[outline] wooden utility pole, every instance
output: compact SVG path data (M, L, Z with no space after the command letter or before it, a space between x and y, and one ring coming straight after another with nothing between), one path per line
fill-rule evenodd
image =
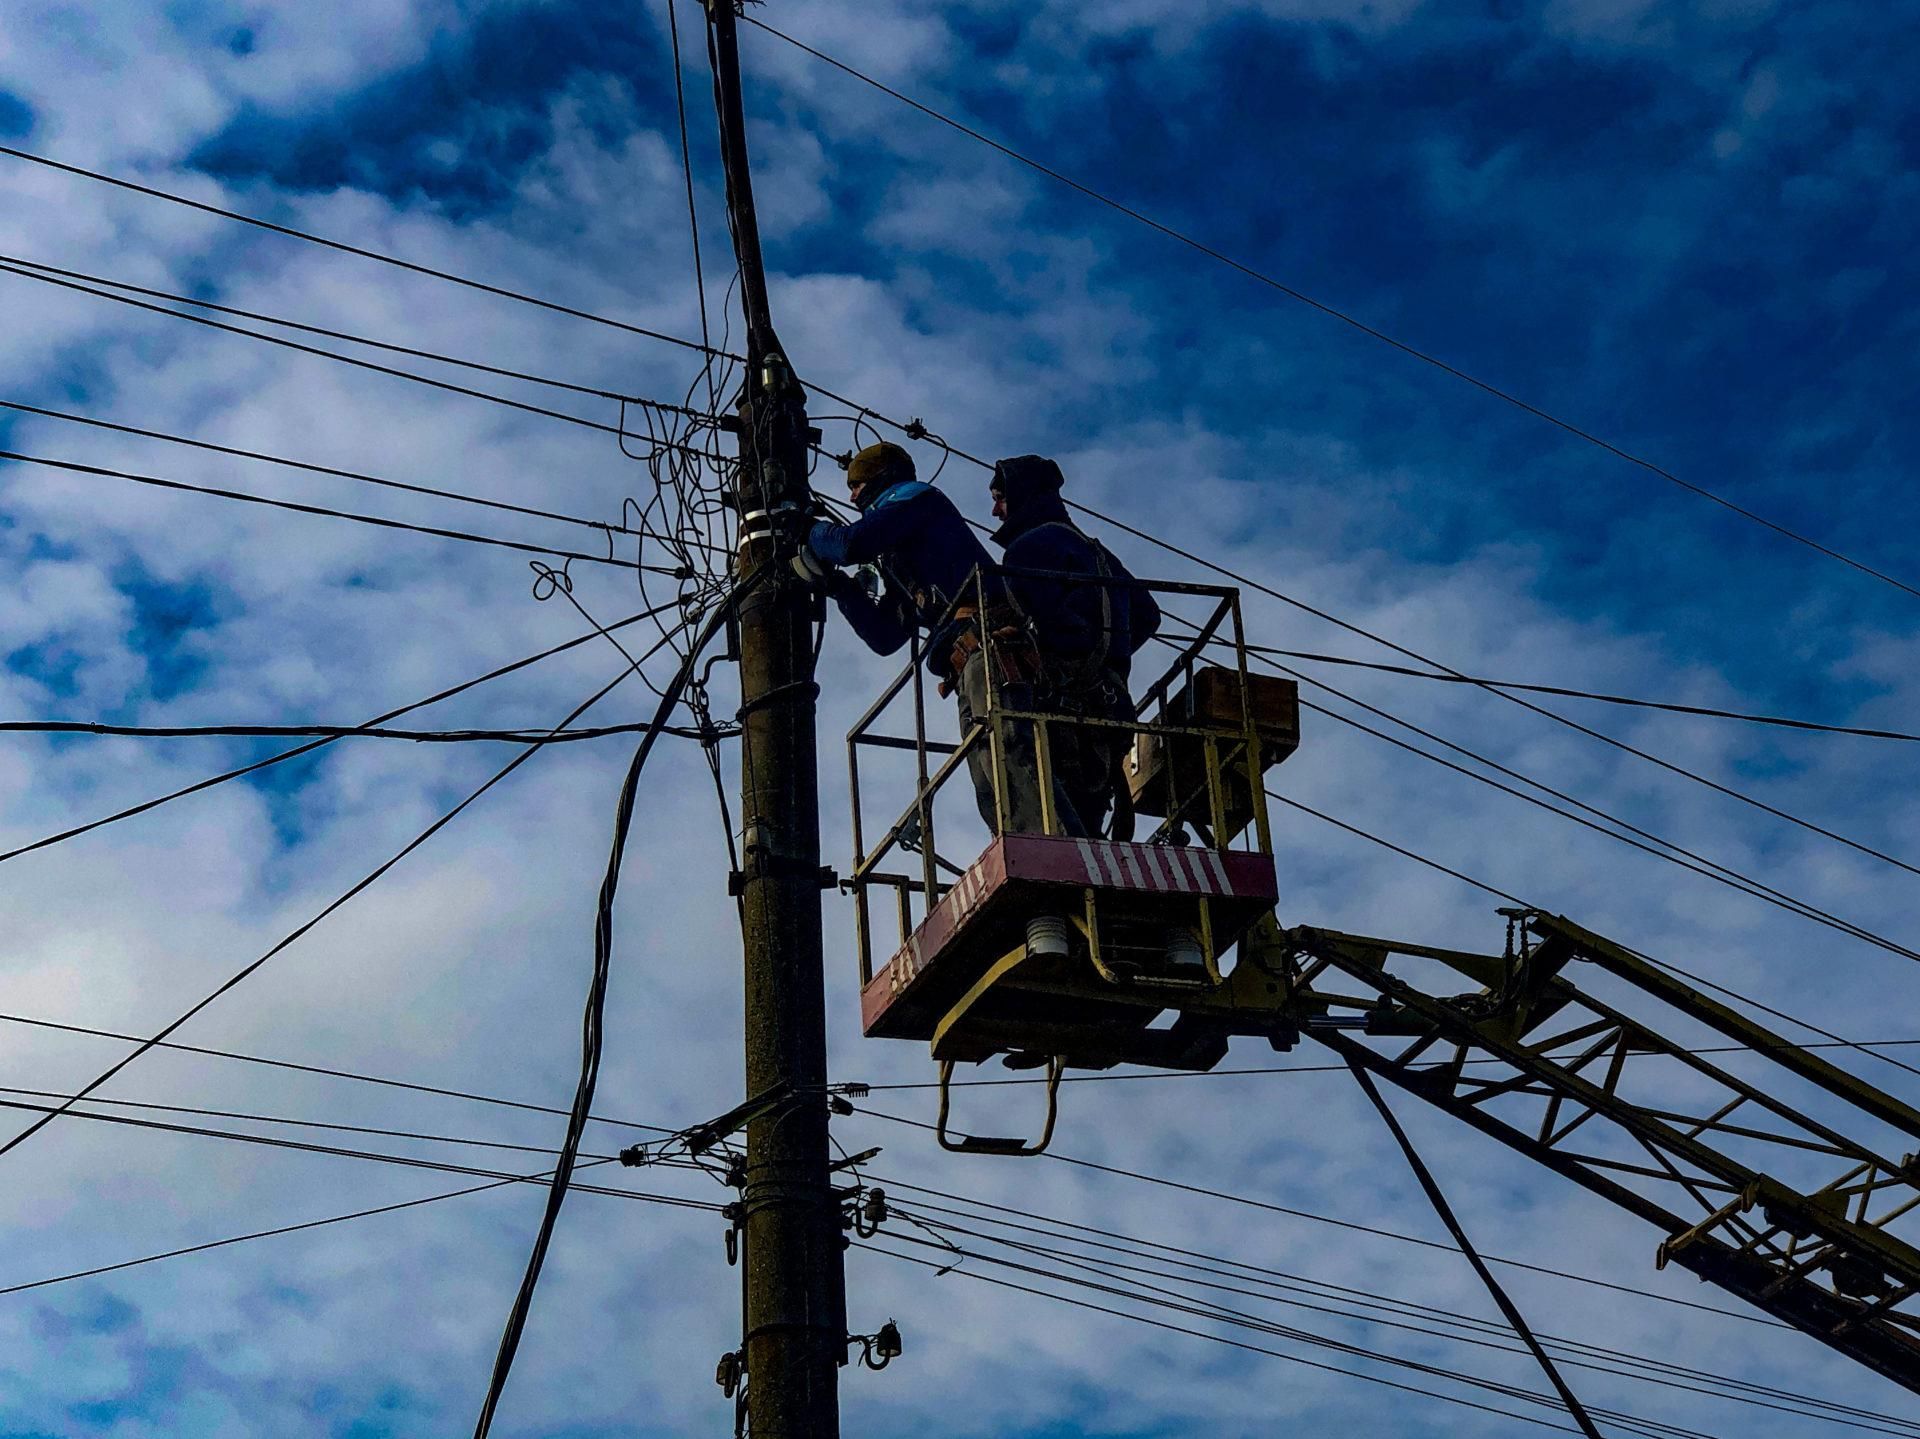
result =
M810 520L806 400L772 326L749 172L733 0L705 0L731 232L746 319L746 375L738 412L741 462L735 494L741 537L736 576L771 567L743 598L738 618L742 707L742 872L736 884L742 901L745 998L745 1069L747 1097L791 1096L748 1123L742 1209L745 1331L741 1354L752 1439L834 1439L838 1434L837 1382L847 1349L841 1225L829 1167L818 788L812 624L817 598L788 564Z

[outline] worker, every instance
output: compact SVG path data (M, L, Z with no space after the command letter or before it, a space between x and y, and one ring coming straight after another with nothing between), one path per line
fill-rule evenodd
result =
M1032 707L1033 648L1008 624L1002 589L991 558L947 494L917 479L912 457L898 445L880 441L857 452L846 467L849 497L861 515L847 525L822 519L812 526L798 566L821 580L855 634L877 654L894 654L918 631L926 631L927 666L941 680L941 693L956 693L963 737L987 711L989 650L995 665L994 679L1003 708L1027 709ZM1004 754L1006 832L1041 832L1044 826L1031 725L1008 724ZM967 754L978 809L990 830L1000 831L992 752L984 739ZM1086 835L1060 784L1055 786L1056 807L1064 833ZM877 596L844 569L848 566L871 566L882 578ZM988 613L981 615L975 572L982 572ZM993 646L982 644L983 620L988 631L1005 631Z
M1112 553L1073 523L1062 497L1064 477L1057 462L1034 454L999 460L989 483L994 517L1001 524L991 538L1004 549L1005 584L1010 604L1032 634L1041 660L1040 707L1094 719L1129 720L1133 714L1129 685L1133 656L1157 633L1162 618L1158 604ZM1113 810L1115 838L1131 838L1132 814L1120 767L1132 739L1127 729L1103 725L1053 726L1049 734L1050 759L1078 819L1098 834Z

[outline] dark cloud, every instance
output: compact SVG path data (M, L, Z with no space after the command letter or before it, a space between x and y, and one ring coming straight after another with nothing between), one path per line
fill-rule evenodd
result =
M0 138L12 140L24 139L31 135L35 121L34 111L24 100L6 90L0 90Z
M193 150L189 164L224 181L262 182L293 192L355 187L405 204L428 203L459 219L472 219L504 207L525 169L549 153L555 137L548 106L578 79L598 76L614 80L620 103L585 94L577 119L602 143L612 145L628 134L636 116L657 123L666 112L659 85L635 83L638 76L657 77L669 63L643 13L602 0L582 5L517 7L482 13L467 27L437 37L424 60L349 93L314 96L313 102L274 112L250 105Z

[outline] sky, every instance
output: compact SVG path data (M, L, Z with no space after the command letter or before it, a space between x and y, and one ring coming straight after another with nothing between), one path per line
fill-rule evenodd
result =
M1464 673L1891 729L1916 727L1915 598L1412 356L1409 347L1903 584L1920 584L1915 391L1920 115L1908 74L1920 17L1864 0L1372 0L786 1L754 15L1284 284L1266 286L978 144L750 26L742 33L756 179L777 324L802 376L980 455L1057 455L1074 497ZM0 16L0 143L682 338L700 334L665 1L339 0L329 6L16 0ZM444 1192L479 1180L73 1118L0 1156L0 1436L413 1438L470 1426L542 1203L533 1188L477 1195L26 1290L32 1280ZM16 598L0 609L0 717L149 724L353 724L585 632L580 612L535 592L527 555L18 463L0 464L0 547ZM181 1031L187 1043L545 1105L571 1098L594 914L627 743L612 737L547 749ZM318 912L508 761L506 748L357 739L0 864L0 1084L71 1093L127 1048L20 1019L148 1034ZM1510 1435L1533 1426L1209 1340L1216 1334L1390 1378L1396 1371L1176 1314L1181 1334L995 1287L983 1264L935 1273L858 1249L847 1263L853 1327L899 1321L906 1352L883 1373L843 1372L846 1430L951 1436ZM606 434L0 273L0 400L611 522L653 482ZM1912 946L1913 746L1555 700L1543 705L1725 788L1721 791L1465 687L1323 666L1312 677L1895 942ZM1312 713L1276 784L1300 802L1850 1038L1914 1039L1909 959L1810 923ZM697 380L687 351L0 155L0 253L622 394L679 399ZM552 1439L714 1433L730 1421L712 1366L738 1342L737 1298L716 1215L579 1193L568 1202L496 1432ZM740 1099L738 942L711 779L697 747L673 741L646 772L619 903L600 1113L675 1128ZM1444 1233L1347 1075L1296 1073L1069 1086L1055 1145L1064 1155L1431 1240ZM1460 1256L1059 1162L950 1158L931 1143L932 1092L907 1088L834 1125L881 1177L1475 1316L1498 1317ZM1653 1259L1660 1234L1408 1098L1395 1106L1484 1250L1693 1302L1735 1305ZM1914 1397L1791 1332L1515 1269L1509 1285L1536 1328L1920 1421ZM154 1052L102 1091L116 1098L549 1147L558 1117L186 1053ZM1494 898L1304 813L1276 813L1283 920L1497 950ZM597 547L589 531L1 409L0 448L546 545ZM0 850L11 850L268 754L269 741L0 736ZM435 728L549 726L625 666L598 642L409 717ZM894 669L836 625L826 637L819 732L826 857L847 867L844 731ZM920 1047L859 1037L850 901L826 900L832 1075L884 1085L933 1077ZM1573 1369L1587 1399L1716 1436L1842 1433L1828 1422ZM1524 1358L1219 1293L1212 1298L1348 1341L1538 1389ZM688 43L683 74L712 325L729 276L703 46ZM1248 590L1252 637L1287 649L1393 659L1359 635ZM399 365L613 425L612 402L402 360ZM640 609L631 572L578 562L573 597L602 622ZM699 1174L604 1169L593 1182L710 1202L729 1195ZM539 1156L351 1135L339 1143L491 1168ZM962 1124L1031 1125L1035 1093L969 1091ZM1136 574L1207 579L1189 562L1110 533ZM983 473L954 460L938 481L973 519L989 517ZM630 682L595 709L608 723L643 721L652 697ZM839 406L816 399L830 450L855 440ZM1920 1103L1913 1076L1869 1064L1875 1082ZM587 1146L606 1154L644 1132L608 1125Z

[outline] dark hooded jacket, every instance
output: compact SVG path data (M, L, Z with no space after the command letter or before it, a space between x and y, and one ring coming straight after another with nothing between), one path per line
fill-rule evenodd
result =
M1111 552L1075 525L1059 493L1060 475L1055 463L1034 456L1000 463L997 482L1006 499L1007 519L991 538L1006 549L1003 560L1009 597L1028 621L1055 683L1069 689L1087 687L1108 676L1126 686L1133 657L1158 631L1162 613L1150 592L1122 584L1079 583L1016 573L1020 571L1048 571L1091 579L1130 580L1134 577Z
M809 546L828 566L871 565L878 569L885 583L877 600L848 576L833 581L831 591L842 614L863 642L879 654L892 654L906 644L916 629L929 629L928 664L942 673L958 623L941 621L951 601L965 592L976 568L993 571L992 559L947 495L927 483L911 480L893 483L869 503L860 517L850 524L816 522L809 535Z

